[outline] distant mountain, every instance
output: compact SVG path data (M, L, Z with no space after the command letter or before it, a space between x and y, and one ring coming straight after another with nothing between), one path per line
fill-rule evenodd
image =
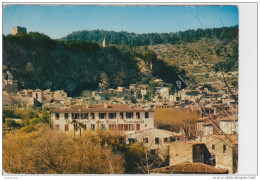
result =
M146 45L169 44L173 45L185 43L189 43L194 42L202 38L206 38L211 39L221 37L222 40L229 41L233 39L238 37L238 26L235 27L227 27L207 29L187 30L174 33L155 33L139 34L131 33L123 31L119 32L112 31L94 30L89 31L89 30L80 31L74 32L61 39L61 40L65 41L76 40L82 40L94 43L101 44L105 37L107 44L120 45L142 46ZM223 35L223 31L226 33Z

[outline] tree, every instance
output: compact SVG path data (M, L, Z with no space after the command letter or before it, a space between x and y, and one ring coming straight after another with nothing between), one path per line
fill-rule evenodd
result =
M100 140L99 135L91 131L82 134L82 138L73 139L69 134L51 130L48 125L38 124L37 131L33 131L29 133L24 133L8 134L3 137L3 168L7 173L28 174L113 174L120 174L124 172L123 162L124 163L122 155L113 153L111 149L100 146Z
M195 120L199 119L198 113L189 111L190 110L183 110L175 108L157 108L156 107L154 116L155 124L156 127L176 132L184 131L185 135L188 139L193 138L194 138L196 134L195 127Z

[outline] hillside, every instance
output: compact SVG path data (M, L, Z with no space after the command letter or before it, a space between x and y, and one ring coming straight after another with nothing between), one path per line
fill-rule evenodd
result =
M181 69L184 69L187 73L187 77L197 83L202 82L211 82L215 81L215 75L214 71L219 72L219 60L222 64L225 72L238 71L238 41L239 40L235 39L227 43L220 41L217 47L215 45L218 41L215 39L208 40L202 39L195 42L177 45L164 44L148 46L148 48L156 53L158 59L164 60L166 62L171 65L175 65ZM233 82L237 77L231 81Z
M238 27L229 27L206 29L189 30L175 33L157 33L139 34L124 32L119 32L98 30L88 31L87 30L74 32L61 39L67 41L75 39L79 39L87 41L101 44L105 37L107 45L115 45L122 50L128 52L137 56L143 52L147 48L151 51L155 52L155 56L160 60L166 62L168 65L175 66L185 71L190 82L194 84L201 82L212 82L216 80L215 78L216 74L214 72L221 76L221 69L226 72L238 71ZM228 80L232 83L237 85L238 77L236 76L232 76Z
M56 89L63 89L71 95L79 95L83 89L93 89L97 88L99 82L106 81L113 87L119 85L126 85L138 78L139 70L134 58L121 52L115 47L100 48L98 45L84 42L77 42L64 43L53 40L43 34L35 33L29 33L29 34L13 36L9 35L3 38L3 72L10 71L18 82L24 82L24 88L29 89L37 89L35 88L45 89L49 88Z
M163 61L159 60L152 54L147 50L143 52L142 56L136 57L134 54L121 50L114 46L110 46L102 48L97 44L79 40L74 40L65 42L54 40L43 34L32 32L26 34L18 34L14 36L11 35L3 36L3 73L9 70L18 82L20 89L37 89L35 88L45 89L50 88L54 90L65 90L71 96L78 96L82 91L87 89L92 90L96 89L99 83L103 83L112 88L119 86L127 86L132 83L140 82L144 78L161 78L167 82L173 82L178 78L176 73L179 71L176 67L168 65ZM150 69L151 62L155 67ZM166 69L162 74L161 70L162 68Z

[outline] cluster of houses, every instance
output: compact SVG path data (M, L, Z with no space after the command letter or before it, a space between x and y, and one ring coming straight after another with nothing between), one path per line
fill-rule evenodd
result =
M152 153L154 155L167 162L168 172L164 169L159 168L153 169L152 173L173 173L171 167L187 163L193 166L189 167L204 166L210 170L208 173L235 173L237 169L238 153L238 140L237 119L232 119L229 115L228 117L219 119L220 124L217 124L214 119L210 120L211 116L207 117L199 118L196 123L196 139L188 139L182 131L178 132L174 132L162 129L155 128L154 123L154 115L155 109L151 106L147 106L120 104L111 104L105 103L103 104L94 104L76 105L65 107L56 108L51 111L51 121L54 129L66 132L75 131L73 132L79 133L79 128L75 128L74 123L80 123L82 131L90 130L94 130L99 127L106 130L118 132L121 138L121 142L129 144L138 142L141 143L149 149ZM209 130L206 128L209 123L215 125ZM203 173L198 171L192 173Z
M47 105L51 110L51 123L54 129L66 132L72 132L79 133L79 129L74 123L80 124L80 131L94 130L100 128L111 131L115 131L120 134L122 142L129 144L137 142L142 143L151 150L152 154L164 160L168 166L154 169L150 172L155 173L186 173L180 171L176 172L176 168L181 167L186 168L186 172L197 173L204 173L201 171L193 171L201 167L208 170L208 173L235 173L237 169L238 151L238 105L234 99L238 94L235 88L231 86L229 89L218 84L199 84L191 88L177 91L173 91L160 79L155 79L155 96L149 101L144 100L148 93L149 85L143 85L131 84L129 88L119 87L116 89L107 89L101 88L97 91L92 91L91 97L86 97L72 98L67 96L67 93L62 90L52 91L50 89L44 90L23 90L11 96L5 91L3 91L3 106L10 106L10 101L16 100L19 104L23 104L25 108L29 106L40 106ZM188 139L183 131L175 132L155 128L154 121L154 113L157 108L176 108L193 111L198 113L199 117L196 121L196 137L192 139ZM125 96L135 96L137 103L130 102L124 99ZM113 99L107 100L107 95L112 95ZM7 87L8 83L4 85Z
M97 91L93 91L91 96L95 98L95 100L103 101L101 100L106 100L108 95L112 95L113 98L119 98L132 96L136 99L140 101L145 99L145 95L146 97L148 95L148 91L149 85L145 84L131 84L130 83L129 88L123 87L117 87L117 89L111 89L113 88L105 89L103 87L101 83ZM169 96L170 88L169 87L164 85L163 80L159 79L155 79L154 82L156 86L155 88L156 90L156 97L160 96L164 97L165 96Z
M37 89L33 90L29 89L25 89L23 90L18 92L14 94L11 94L5 91L3 91L3 96L4 100L3 103L3 107L10 108L11 106L14 108L25 108L33 106L41 106L45 105L49 106L53 104L67 105L66 104L66 103L70 98L67 97L67 93L62 90L52 91L49 89L45 90Z

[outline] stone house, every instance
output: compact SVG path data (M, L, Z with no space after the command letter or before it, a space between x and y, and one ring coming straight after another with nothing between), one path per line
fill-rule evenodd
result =
M166 87L159 89L159 93L163 100L169 100L170 96L170 88Z
M236 173L237 169L238 161L238 137L237 133L232 135L212 135L204 137L203 142L205 142L205 143L209 150L212 156L212 159L214 163L217 168L225 168L229 170L229 173Z
M38 89L34 90L32 93L32 97L41 103L43 103L43 94L42 90Z
M210 164L210 161L211 155L205 143L200 142L196 141L178 141L170 144L169 149L170 166L175 165L181 163L199 163Z
M54 98L54 96L53 91L52 93L50 89L47 89L43 91L43 98L44 102L48 103L52 101Z
M225 117L220 119L219 122L220 120L220 129L224 132L222 133L229 134L238 134L238 121L237 116L228 116L230 117Z
M173 142L183 140L185 139L185 136L181 134L174 132L161 129L153 128L149 128L151 129L147 129L130 133L125 134L125 141L126 143L137 142L141 143L151 150L162 159L166 159L168 155L168 147L171 142Z
M67 97L67 93L62 90L57 90L56 92L55 90L53 96L54 100L66 99Z

